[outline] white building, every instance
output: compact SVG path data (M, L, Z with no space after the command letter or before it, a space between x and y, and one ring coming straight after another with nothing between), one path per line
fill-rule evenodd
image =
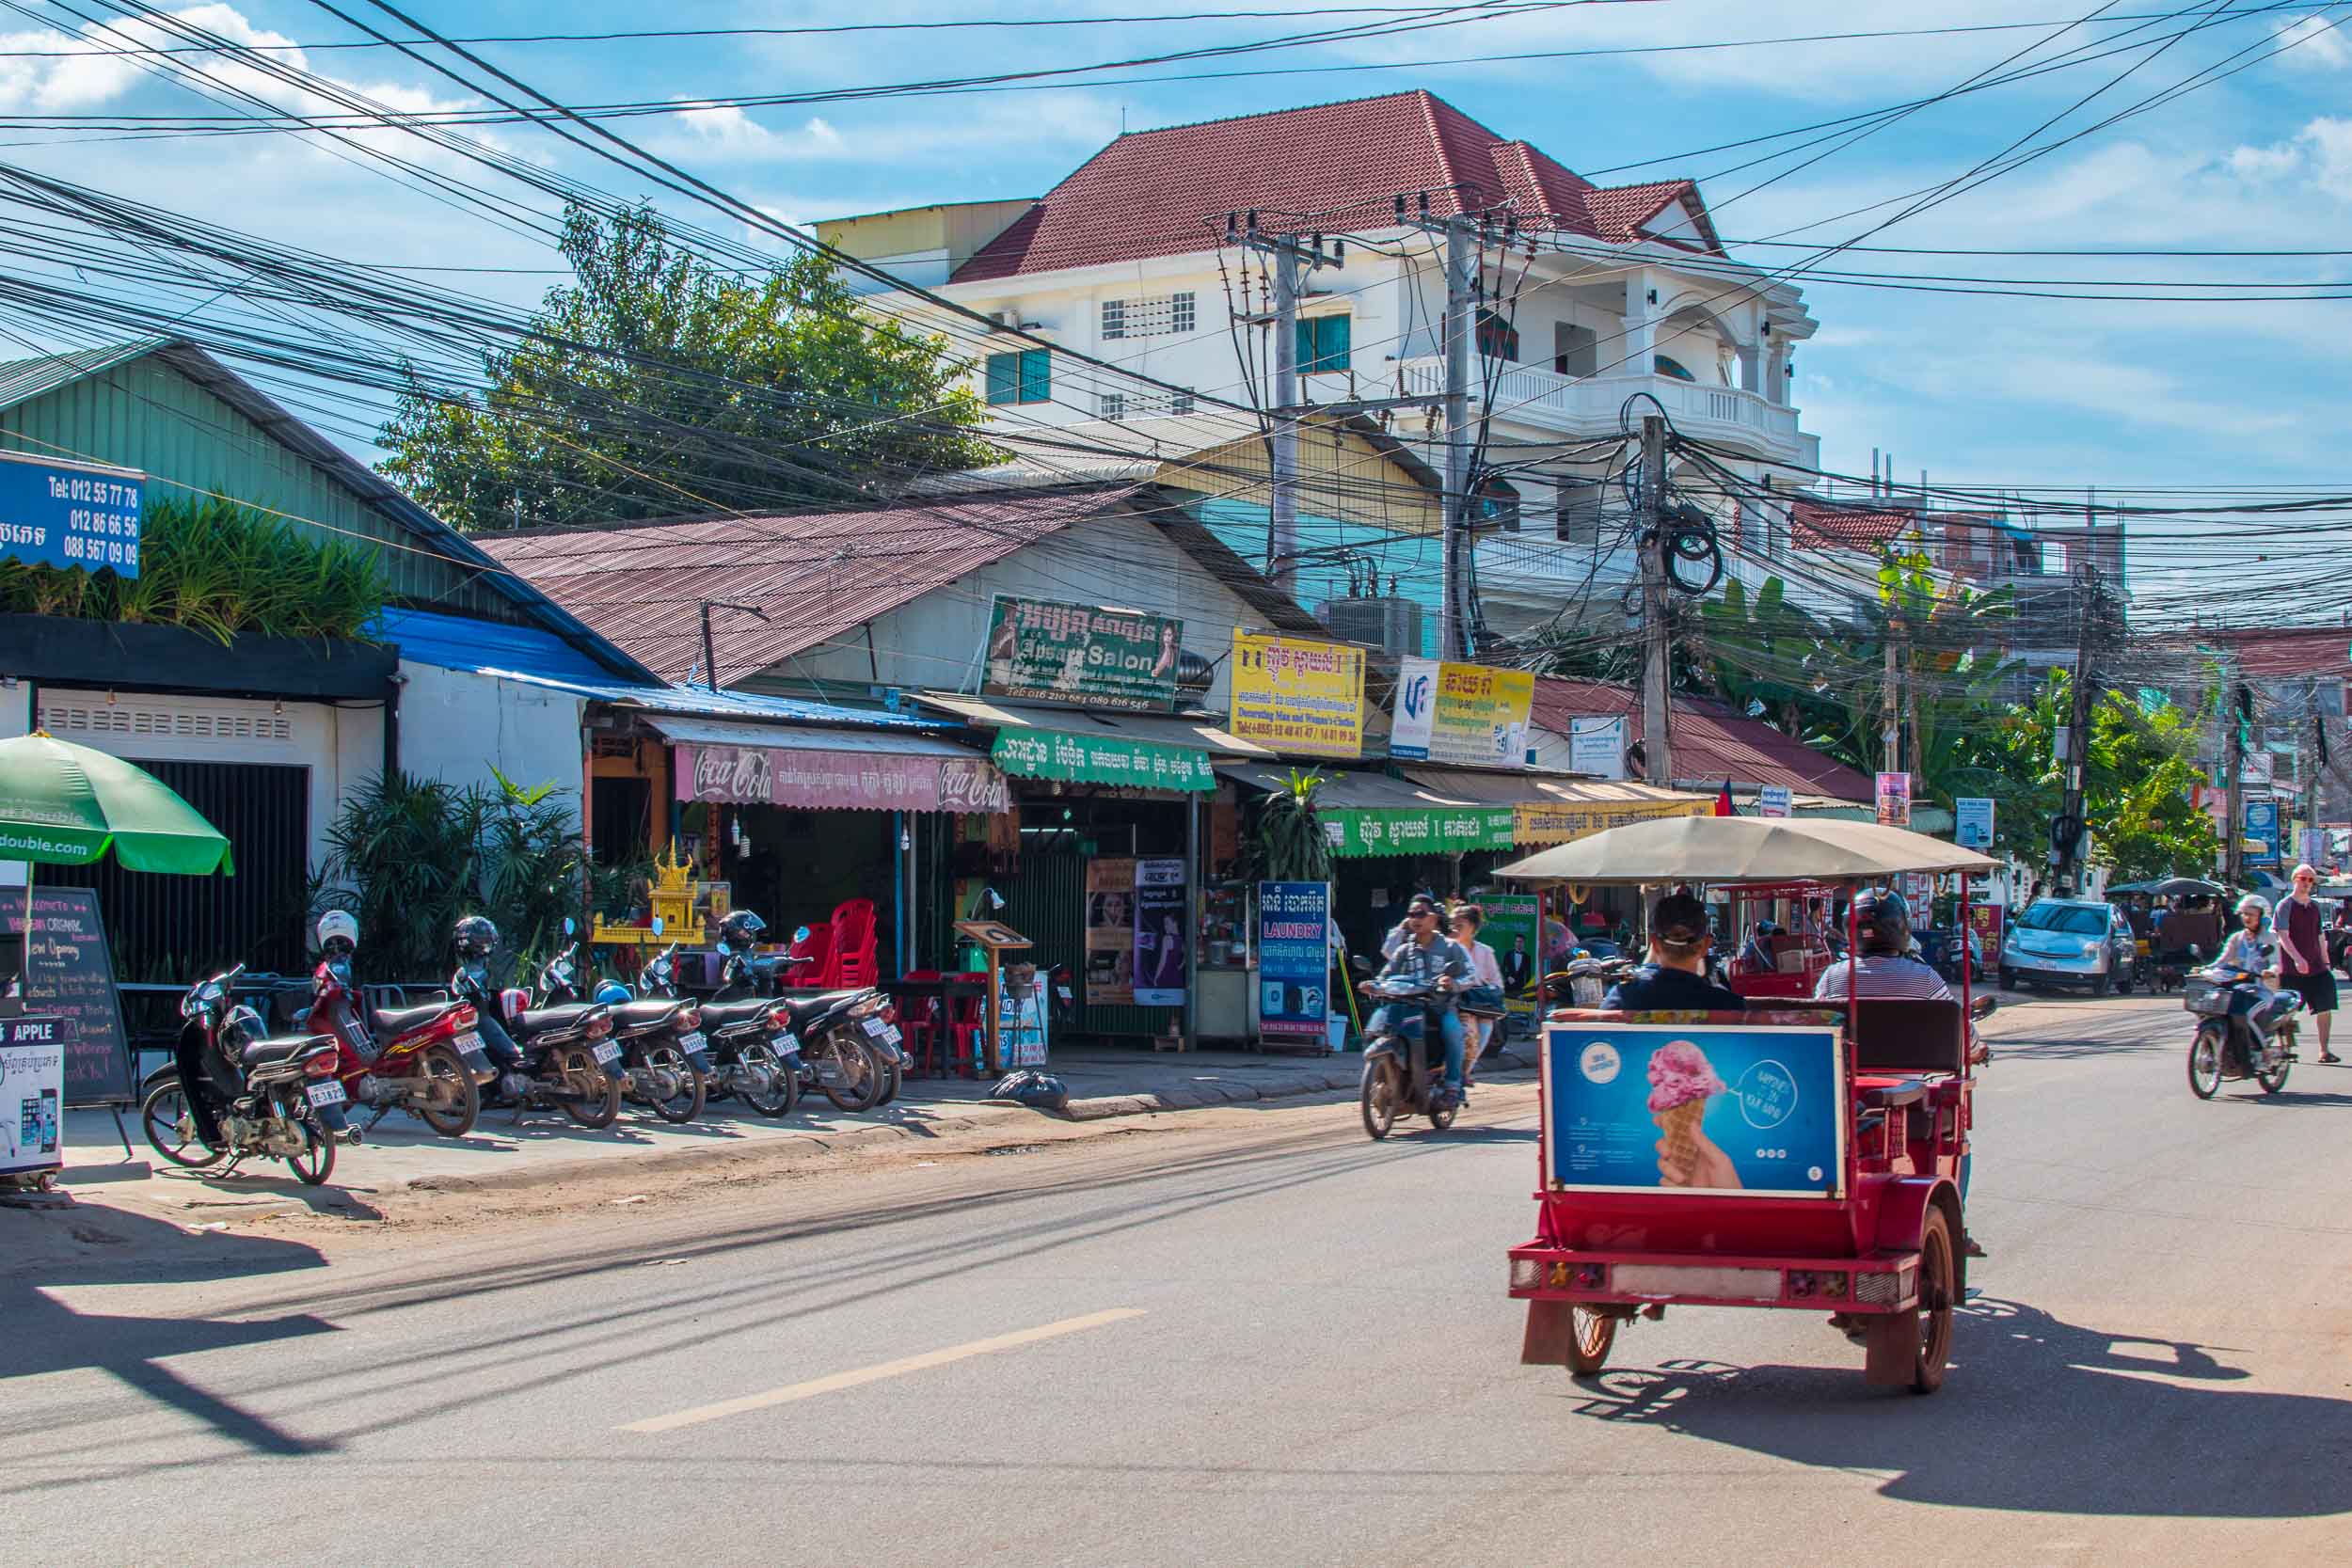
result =
M1726 255L1692 181L1596 186L1525 141L1506 140L1425 91L1411 92L1121 135L1039 199L944 204L820 223L827 242L1051 345L1006 336L1002 350L979 349L971 373L1005 428L1066 427L1198 410L1252 428L1273 381L1263 263L1239 242L1253 217L1261 233L1345 237L1344 263L1311 277L1295 337L1308 401L1380 410L1400 437L1427 444L1436 410L1426 400L1441 390L1442 239L1396 216L1490 214L1497 232L1484 258L1474 411L1489 415L1486 457L1503 479L1474 560L1480 600L1489 627L1504 633L1551 617L1581 594L1596 612L1613 604L1633 569L1619 473L1626 418L1657 403L1680 435L1704 442L1735 481L1678 464L1671 481L1744 545L1731 567L1755 581L1792 545L1785 508L1725 492L1805 483L1820 450L1788 400L1795 344L1817 329L1795 287ZM1054 353L1059 347L1114 363L1158 387Z

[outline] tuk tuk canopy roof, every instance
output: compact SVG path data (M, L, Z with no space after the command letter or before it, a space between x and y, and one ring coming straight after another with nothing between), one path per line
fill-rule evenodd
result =
M1517 880L1590 884L1639 885L1672 882L1771 883L1800 881L1871 881L1904 873L1987 872L1999 863L1980 853L1899 829L1838 820L1700 816L1665 818L1631 824L1539 852L1499 869L1497 876Z

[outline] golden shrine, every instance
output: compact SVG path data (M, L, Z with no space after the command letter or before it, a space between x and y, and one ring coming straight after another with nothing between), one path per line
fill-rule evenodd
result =
M710 929L731 911L731 884L723 881L707 881L691 879L692 863L679 856L673 842L656 861L650 893L650 918L646 925L617 925L598 914L589 938L594 944L664 945L674 942L691 948L710 944ZM653 918L660 922L659 934L652 926Z

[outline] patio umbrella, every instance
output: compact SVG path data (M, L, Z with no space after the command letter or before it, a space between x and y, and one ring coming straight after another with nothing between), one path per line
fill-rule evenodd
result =
M110 852L128 870L190 875L234 874L228 839L162 782L129 762L39 733L0 740L0 858L71 866L92 863ZM28 952L32 928L32 875L27 871L26 937Z

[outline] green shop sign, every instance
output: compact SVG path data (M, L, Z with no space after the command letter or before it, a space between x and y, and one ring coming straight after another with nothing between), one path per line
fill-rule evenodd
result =
M1456 853L1465 851L1513 848L1516 844L1516 813L1511 806L1439 808L1327 808L1321 815L1335 855L1345 858Z
M1008 774L1044 779L1183 791L1211 791L1216 785L1208 753L1195 749L1125 738L1032 729L999 731L991 752L993 762Z

